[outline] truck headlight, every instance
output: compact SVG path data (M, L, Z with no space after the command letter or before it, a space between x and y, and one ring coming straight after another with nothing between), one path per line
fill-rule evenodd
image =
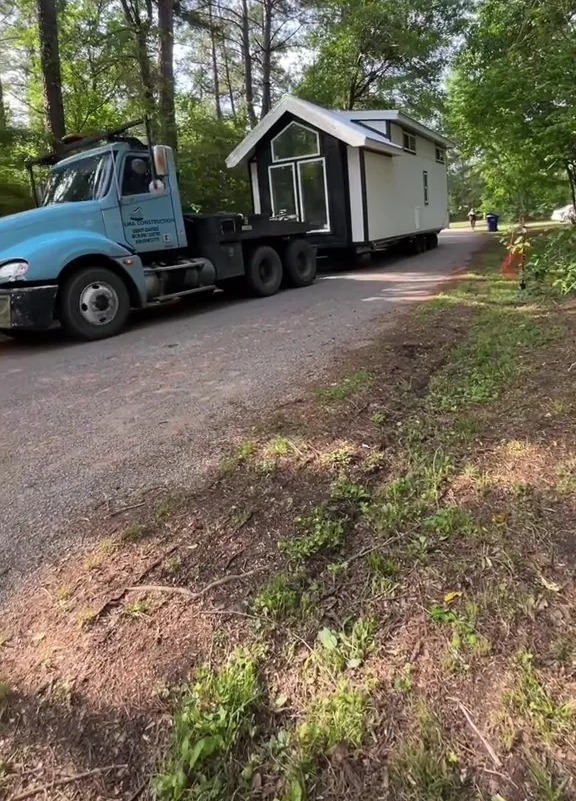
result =
M29 265L27 261L23 260L14 260L5 263L0 266L0 280L14 281L22 277L27 273Z

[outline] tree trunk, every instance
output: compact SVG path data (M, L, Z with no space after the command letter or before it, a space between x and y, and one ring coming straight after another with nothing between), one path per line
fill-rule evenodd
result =
M60 141L65 134L65 120L62 93L61 71L59 51L57 10L55 0L37 0L40 44L40 58L44 87L46 114L50 131L56 144Z
M139 5L139 0L121 0L122 9L127 23L133 33L136 51L136 56L142 85L144 113L150 120L153 133L155 129L156 114L157 110L156 106L155 83L153 70L149 52L149 33L151 25L151 9L147 8L146 19L143 19Z
M222 119L222 110L220 96L220 84L218 70L217 48L215 26L213 13L212 0L208 0L208 12L210 35L212 68L213 76L213 83L215 103L215 108L217 119Z
M175 89L173 59L174 37L173 0L158 0L158 20L160 44L159 73L159 95L160 129L163 142L177 151L177 132L175 114Z
M256 125L257 119L254 107L254 92L253 83L252 62L250 50L250 27L247 0L242 0L242 53L244 65L244 69L245 91L247 110L250 122L252 126Z
M6 111L4 103L3 90L1 79L0 80L0 131L4 131L7 127L7 118Z
M236 117L236 111L234 94L231 77L228 51L226 41L223 41L222 46L222 54L223 58L227 91L232 115L235 120Z
M271 38L273 6L273 0L264 0L262 4L263 19L262 22L262 90L261 119L270 111L271 105L271 78L272 56L272 43Z

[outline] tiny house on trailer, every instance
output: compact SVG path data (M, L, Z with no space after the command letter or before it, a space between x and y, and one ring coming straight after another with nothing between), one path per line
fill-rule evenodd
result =
M315 225L309 236L322 253L345 248L359 252L383 249L404 240L413 253L437 246L439 232L449 224L446 153L451 144L448 139L397 111L332 111L292 96L286 96L246 137L228 157L227 166L231 168L243 165L248 169L255 213L301 220Z

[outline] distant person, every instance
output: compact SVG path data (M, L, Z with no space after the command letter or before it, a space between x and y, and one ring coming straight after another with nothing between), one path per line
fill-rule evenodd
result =
M477 214L473 208L471 208L467 215L471 227L474 231L477 218Z

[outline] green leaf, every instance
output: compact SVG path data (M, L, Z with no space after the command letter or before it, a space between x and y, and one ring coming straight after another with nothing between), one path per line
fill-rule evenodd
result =
M324 628L319 631L318 635L318 639L324 648L331 651L335 650L338 646L338 639L335 633L328 628Z

